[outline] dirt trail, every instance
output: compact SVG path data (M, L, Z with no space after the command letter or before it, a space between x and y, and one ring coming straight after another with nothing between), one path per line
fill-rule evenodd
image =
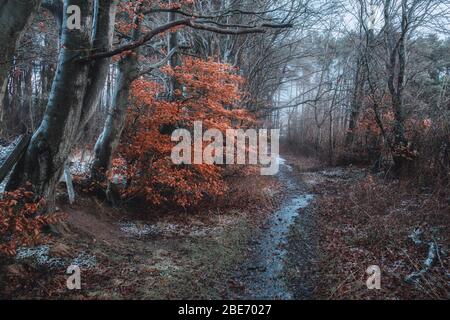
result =
M306 192L306 186L295 178L294 170L283 158L279 158L280 169L277 177L284 186L285 190L285 198L279 210L270 215L261 230L260 235L255 235L255 239L252 244L251 254L238 274L237 278L246 289L244 294L238 298L249 299L281 299L285 300L294 299L294 294L286 283L286 277L284 271L286 267L286 259L289 231L304 208L305 209L313 198L313 195ZM303 295L308 296L307 291Z
M143 219L131 216L125 217L121 211L115 211L94 199L80 199L75 206L63 208L68 213L67 230L55 243L26 252L30 271L7 279L20 285L4 292L0 292L0 296L18 298L131 299L295 299L308 296L308 291L290 286L286 270L304 270L300 261L293 267L287 265L288 256L289 236L293 227L299 225L298 220L313 197L307 190L306 184L297 179L297 171L280 158L280 170L276 178L282 185L281 189L274 179L270 179L276 186L269 184L258 191L269 193L267 197L282 197L282 204L272 214L262 203L250 212L233 210L214 215L208 214L188 215L175 214L150 217L146 214L141 215ZM65 268L73 261L79 261L81 257L93 262L89 268L83 267L83 289L78 292L67 291ZM49 266L47 262L58 261L59 265ZM45 262L33 267L39 259ZM36 281L42 284L38 287L32 285Z

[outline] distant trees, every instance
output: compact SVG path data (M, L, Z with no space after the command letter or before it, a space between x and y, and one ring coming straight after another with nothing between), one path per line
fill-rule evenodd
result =
M4 126L3 122L4 116L4 110L3 101L6 93L8 76L11 65L19 42L27 25L29 24L41 3L41 0L13 1L2 0L0 3L0 40L2 44L0 48L0 130L0 136Z
M421 123L433 123L437 136L427 141L427 145L440 144L443 139L448 141L448 131L444 123L448 123L448 112L442 111L439 117L431 119L430 112L436 108L436 100L426 98L420 93L431 89L432 80L425 70L431 67L431 61L427 57L431 54L435 63L446 65L450 60L443 61L446 54L433 54L429 52L448 45L448 41L424 34L449 17L448 1L410 1L398 0L374 1L359 0L351 2L341 2L342 15L352 15L351 24L347 24L347 28L340 28L331 30L324 26L333 40L331 49L334 53L327 65L323 65L323 53L330 50L330 42L320 42L311 57L312 66L300 68L299 74L305 74L314 70L311 77L299 79L300 91L308 91L306 95L296 95L295 101L300 105L299 110L290 112L290 141L304 147L311 145L319 146L319 152L329 154L334 148L343 157L351 157L355 160L369 158L377 164L392 161L394 171L399 173L420 162L425 158L433 158L430 154L421 154L425 140L417 140L419 135L423 135ZM438 72L440 85L434 87L435 96L448 102L448 92L445 87L448 80L448 70L441 67ZM322 120L329 124L328 143L320 138L323 127ZM325 86L338 88L334 95L333 90L321 95ZM443 166L442 160L435 160L433 166ZM424 41L427 42L428 53L423 55ZM448 155L448 143L440 146ZM315 139L309 138L311 133L306 130L317 132ZM434 29L437 34L444 35L446 30ZM315 47L316 45L303 42L306 46ZM423 87L419 88L417 84L419 78ZM328 108L331 101L335 108ZM302 129L297 131L299 121ZM434 151L437 158L441 152ZM316 123L316 129L310 122ZM324 82L324 72L327 76Z

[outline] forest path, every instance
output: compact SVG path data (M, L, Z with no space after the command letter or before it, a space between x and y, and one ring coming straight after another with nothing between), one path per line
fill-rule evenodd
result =
M280 183L264 185L268 193L280 198L281 204L272 213L266 212L263 203L250 212L234 210L220 214L206 214L188 215L179 213L149 216L146 211L126 215L119 209L115 210L93 198L79 198L76 204L61 209L69 215L62 236L55 239L53 243L28 250L26 259L31 271L8 281L14 281L22 285L12 286L5 292L0 291L0 297L95 299L300 299L309 297L307 281L299 281L294 287L289 279L291 273L309 274L301 258L291 266L289 247L293 244L306 248L310 246L309 241L303 242L290 239L294 227L303 230L309 219L306 208L313 197L308 191L308 184L302 181L296 165L304 160L289 157L287 161L279 158L280 170L276 178ZM83 287L82 291L71 291L66 288L66 267L73 261L81 262ZM47 264L55 261L61 262L56 267ZM37 280L43 286L32 286Z
M297 218L309 204L313 198L312 194L308 193L306 185L297 178L293 168L285 159L279 157L277 160L280 166L277 177L284 187L284 199L280 208L269 216L262 227L260 234L256 234L249 250L251 253L237 272L236 280L245 288L245 292L237 298L248 299L280 299L285 300L294 299L294 296L298 296L299 292L294 293L287 283L285 268L286 269L287 248L289 240L289 233ZM305 291L302 295L306 296L309 294Z

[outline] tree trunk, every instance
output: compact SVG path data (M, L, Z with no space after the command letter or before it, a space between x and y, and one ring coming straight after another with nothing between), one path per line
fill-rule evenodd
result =
M119 71L114 94L113 100L108 113L103 130L96 142L94 150L94 161L91 170L91 178L98 181L104 181L106 178L106 172L110 169L113 155L119 143L126 121L128 103L128 99L130 94L130 87L133 81L138 75L139 70L138 59L140 48L136 48L133 52L124 57L119 63ZM137 14L132 23L136 26L132 35L132 40L136 41L140 36L140 20Z
M87 80L87 90L83 102L81 124L81 128L84 128L92 117L100 102L102 91L104 88L108 75L111 58L105 58L103 59L98 59L91 63L89 73ZM93 32L94 36L93 47L96 52L107 52L112 49L114 33L115 19L117 8L118 0L98 0L99 6L96 26Z
M404 128L405 120L403 108L403 95L405 78L406 58L405 48L406 44L406 39L408 31L408 19L407 2L406 0L402 0L402 17L400 37L397 41L392 43L393 48L391 47L389 64L388 69L389 73L388 88L390 93L392 104L392 108L395 120L394 127L394 135L392 148L393 152L394 168L397 174L400 174L405 168L408 162L409 162L403 153L408 146L408 142L405 135Z
M132 82L136 77L138 73L138 53L131 54L121 60L119 64L119 72L113 99L103 130L96 143L94 151L94 160L91 171L92 178L98 181L104 181L106 178L106 172L110 169L113 155L119 143L126 121L128 103L128 99L130 94L130 87Z
M358 57L357 66L355 77L354 90L351 105L351 111L349 121L349 125L345 143L347 147L351 147L353 145L355 136L355 130L357 126L360 113L362 106L362 99L364 92L364 82L365 78L362 66L362 62L360 57Z
M58 61L58 67L43 120L33 136L27 151L16 167L7 186L8 190L15 189L27 181L31 182L37 195L44 196L51 212L54 207L56 186L62 174L66 162L74 144L82 131L98 101L97 95L101 95L101 90L96 90L103 87L107 72L103 72L105 61L94 61L89 63L79 62L79 59L105 48L104 43L111 45L116 7L117 2L109 0L97 0L98 8L94 11L94 0L65 0L64 5L64 18L62 34L62 47ZM67 7L71 5L78 5L81 10L81 30L70 30L65 28L67 17ZM97 12L96 23L92 32L93 11ZM96 72L99 77L94 77Z
M177 47L178 47L178 34L175 30L175 32L170 32L168 36L168 52ZM170 98L174 100L174 92L181 89L179 84L173 76L171 79L171 87ZM179 56L179 55L175 53L170 59L170 66L173 68L179 65L180 65ZM168 17L169 23L175 21L178 15L174 12L170 12ZM171 3L174 1L168 1Z

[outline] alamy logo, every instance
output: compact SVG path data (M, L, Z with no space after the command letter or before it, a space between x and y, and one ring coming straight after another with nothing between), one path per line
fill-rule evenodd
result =
M66 21L66 25L69 30L80 30L81 28L81 10L79 6L76 5L72 5L67 7L67 12L68 16Z
M78 265L72 265L67 268L67 269L66 273L71 275L67 278L66 284L68 289L71 290L80 290L81 288L81 271Z
M369 276L370 275L366 282L367 288L370 290L376 289L379 290L381 289L381 271L380 267L376 265L372 265L367 268L366 272Z
M265 129L249 129L245 130L239 129L226 129L225 138L221 130L215 129L210 129L203 132L203 125L201 121L196 121L194 124L194 139L188 129L178 129L173 132L172 137L172 141L179 142L172 150L171 158L173 163L177 165L186 164L207 164L212 165L216 164L239 165L261 165L261 175L277 175L279 168L279 164L277 160L279 156L279 144L280 130L276 129L271 129L269 137L269 130ZM194 145L194 149L192 153L192 141ZM204 148L204 143L210 143Z

